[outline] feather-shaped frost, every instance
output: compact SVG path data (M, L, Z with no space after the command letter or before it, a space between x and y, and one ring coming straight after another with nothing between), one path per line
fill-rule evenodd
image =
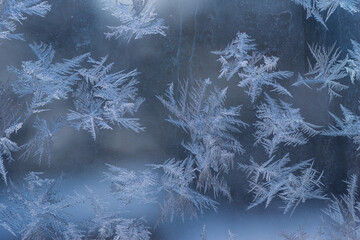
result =
M159 220L164 220L168 218L172 221L175 216L181 216L184 221L185 216L192 218L197 217L199 211L201 213L206 209L211 209L216 210L217 203L209 198L192 189L191 186L195 178L195 170L193 169L194 161L191 157L189 157L182 161L177 161L174 159L170 159L161 165L151 165L155 169L162 169L164 173L161 180L161 188L166 194L165 202L161 206L161 214Z
M56 118L54 117L49 120L39 118L37 115L33 126L37 131L35 135L29 142L21 147L25 150L21 156L22 158L27 159L32 156L38 158L38 162L40 165L42 161L45 157L49 166L51 165L53 145L56 138L56 133L60 130L65 126L65 119L61 117Z
M107 165L109 169L105 174L105 180L111 182L111 191L118 200L127 204L134 200L140 201L144 203L154 203L157 191L156 186L158 182L157 181L156 174L148 170L139 172L131 171L111 165Z
M319 126L306 122L300 113L300 110L291 106L292 105L282 101L279 102L266 95L266 103L259 104L256 115L259 119L255 124L256 130L254 135L256 139L256 144L261 144L269 155L270 156L275 152L280 144L295 146L306 144L309 138L319 133L320 132L316 130Z
M238 86L242 88L248 88L247 93L251 98L251 102L254 102L262 92L264 86L268 86L272 88L272 90L280 94L291 96L291 93L284 87L280 85L277 81L287 79L291 77L293 73L286 71L276 71L277 65L279 58L272 56L268 57L256 51L256 46L253 39L245 33L238 32L236 37L224 50L218 51L213 51L212 53L221 56L218 60L222 65L219 78L224 77L229 81L234 75L238 75L241 79Z
M358 179L356 175L352 175L349 180L345 182L347 186L347 193L342 195L339 197L332 196L331 201L328 206L324 211L328 218L327 224L328 222L327 234L334 239L342 239L355 240L360 238L360 202L358 198Z
M22 24L22 22L26 20L28 16L36 15L37 16L44 17L51 10L51 6L48 1L38 0L4 0L0 2L0 39L9 39L9 40L13 39L24 40L23 34L15 33L16 29L16 23Z
M330 97L330 101L335 97L341 97L339 92L348 88L347 86L339 82L339 81L347 76L345 67L348 61L348 57L346 55L345 59L340 59L341 50L335 48L335 43L331 48L327 49L316 45L309 47L312 57L316 61L313 65L309 59L309 71L303 76L299 75L297 82L292 85L295 86L304 85L308 86L312 84L321 85L317 90L326 89Z
M103 0L104 6L104 10L110 11L113 16L119 20L120 24L119 26L108 26L109 32L104 33L108 39L113 37L117 38L121 37L129 41L133 38L136 39L140 39L147 35L154 35L159 34L166 37L165 31L167 28L164 23L163 19L157 17L157 15L155 12L155 6L156 0L133 0L131 4L127 4L117 1Z
M5 166L5 162L10 162L14 160L12 156L12 152L18 152L21 148L15 142L11 140L11 136L21 129L23 124L23 112L24 108L22 104L11 96L9 85L1 84L0 97L0 102L2 103L0 107L0 174L6 185L7 183L7 171Z
M34 43L29 45L38 59L37 61L26 61L22 62L21 69L19 69L12 67L8 67L8 70L16 75L17 79L13 84L13 91L20 97L30 95L32 99L29 105L30 109L30 114L44 111L43 107L55 100L67 99L69 93L73 91L72 86L75 85L79 78L76 70L88 54L84 54L71 59L66 59L61 63L53 63L55 52L51 45L47 45L43 43L38 44Z
M349 138L352 139L355 144L359 145L359 150L360 146L360 116L354 114L353 112L346 108L342 105L340 105L343 115L343 119L341 119L335 115L331 113L329 114L334 118L335 122L335 125L331 125L330 124L329 129L322 131L322 135L335 137L336 136L344 136Z
M274 198L277 197L281 198L285 204L284 209L284 215L291 210L291 215L294 211L299 203L303 203L310 199L318 199L323 200L327 199L323 190L321 181L322 175L312 168L312 159L301 162L293 165L288 165L291 161L287 153L283 158L276 160L272 156L269 160L262 164L258 164L252 159L250 159L251 165L241 164L238 166L246 173L249 180L250 186L249 192L253 193L253 202L249 205L248 209L252 208L261 204L264 203L266 208Z
M67 117L70 124L78 130L84 130L90 132L94 141L96 138L96 133L98 128L111 130L113 129L106 121L103 115L104 111L103 108L104 100L94 98L89 92L87 84L81 84L77 90L74 95L74 102L75 110L69 110Z
M107 200L109 200L109 198L106 199L97 197L91 188L87 187L88 193L88 200L93 208L94 214L93 218L90 220L86 226L87 230L87 239L96 239L100 240L113 239L145 240L150 240L150 233L149 228L145 226L145 221L141 218L125 218L122 213L123 208L129 203L121 204L120 209L115 208L111 206ZM126 187L130 188L131 184ZM137 189L133 189L135 193Z
M57 187L58 181L53 179L40 178L41 173L31 172L25 178L26 184L22 186L16 186L11 184L10 189L7 195L6 203L6 207L0 211L1 221L2 225L13 234L22 238L20 239L64 239L68 240L83 236L80 230L78 230L66 211L67 208L83 201L82 196L67 196L59 197Z
M118 126L119 128L123 127L138 132L145 130L140 124L138 118L129 117L138 111L139 106L143 103L144 99L138 96L137 79L138 72L134 70L127 73L123 71L113 73L109 73L113 64L105 65L107 57L103 57L99 62L89 57L88 63L92 65L91 67L79 69L79 73L85 81L79 85L74 95L74 100L75 110L69 110L68 119L75 128L85 130L90 132L94 140L96 139L96 132L98 128L103 129L113 129L112 125Z
M347 73L348 73L353 84L355 83L353 82L360 80L360 44L357 42L352 40L353 49L348 51L350 56L346 69Z
M208 87L211 83L209 79L202 81L196 81L195 86L191 88L187 82L181 86L179 99L175 99L173 83L171 84L164 97L157 97L169 111L171 114L168 121L178 127L183 129L190 137L191 141L183 143L183 146L194 156L196 169L199 173L197 184L197 188L205 191L212 190L216 196L220 193L231 199L229 189L224 180L219 177L219 173L226 172L231 168L236 154L240 154L244 152L241 144L237 141L233 135L240 132L240 128L247 125L239 119L241 106L226 108L225 103L227 89L208 91Z

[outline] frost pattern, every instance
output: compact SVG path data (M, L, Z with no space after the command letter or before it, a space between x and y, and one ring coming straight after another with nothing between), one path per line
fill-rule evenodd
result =
M222 65L219 78L224 77L229 81L236 73L240 78L239 87L248 89L246 93L251 97L251 102L254 102L262 92L263 86L269 86L277 93L291 96L291 93L284 87L277 83L277 80L282 80L290 78L292 76L292 72L284 71L276 71L277 65L279 58L272 56L268 57L256 51L256 45L252 42L254 42L247 34L238 32L236 37L224 50L218 51L213 51L212 53L221 56L218 60Z
M201 235L200 234L201 240L207 240L207 236L206 227L204 224L203 229ZM239 239L237 237L237 235L233 234L229 229L228 231L228 240L235 240Z
M352 14L359 12L359 8L358 7L360 3L360 1L358 0L317 0L317 6L320 10L321 11L327 11L326 18L325 22L326 21L327 21L331 15L335 12L335 10L339 7L343 9Z
M6 185L7 183L7 172L5 166L5 161L10 162L14 160L12 156L12 152L20 151L21 148L15 142L11 140L11 135L15 133L22 128L23 123L22 121L22 113L23 107L18 101L14 100L10 94L10 89L4 84L0 84L1 88L0 93L0 102L2 103L0 107L0 174ZM11 111L8 110L11 109Z
M296 108L292 108L292 105L280 100L279 103L275 100L266 95L266 102L258 106L256 116L260 119L255 124L256 130L254 135L256 139L255 144L261 144L269 155L270 157L277 149L278 145L282 143L286 145L296 146L306 144L309 138L319 133L316 129L319 126L306 122L300 113L300 110Z
M316 4L322 0L290 0L297 4L302 6L307 13L306 15L306 19L309 19L310 17L314 17L314 19L320 23L327 29L326 23L325 22L322 16L321 11Z
M255 54L252 58L248 63L243 69L243 71L238 74L241 79L240 83L237 85L240 87L249 87L246 93L250 96L252 104L259 97L262 92L262 86L270 86L274 92L292 97L291 93L284 87L277 83L277 80L281 80L290 78L293 74L292 72L284 71L275 71L279 58L275 57L267 57L260 54ZM261 60L264 63L260 63Z
M114 197L121 202L127 204L135 200L140 201L143 203L151 203L155 202L156 195L159 191L156 189L157 183L158 185L156 174L149 170L145 171L138 172L130 171L126 169L107 164L109 170L105 174L105 180L111 183L111 191Z
M309 59L309 71L305 74L305 78L299 74L298 81L292 85L294 86L305 85L309 87L309 84L321 84L321 87L317 88L317 90L327 89L330 97L330 101L335 97L342 97L338 92L344 90L349 87L347 86L339 82L339 81L347 76L345 69L345 67L348 61L348 56L344 59L339 59L341 52L339 49L335 49L335 43L331 48L327 49L316 45L312 46L309 46L310 51L314 60L315 60L315 64L311 64Z
M124 208L134 201L155 203L163 191L165 197L161 210L160 220L189 216L195 217L206 209L216 210L217 202L195 190L207 191L212 190L216 198L219 193L231 199L230 189L220 176L231 169L236 155L245 152L233 135L240 133L239 128L247 125L238 119L241 107L225 108L226 89L208 92L209 80L195 82L195 87L190 87L188 82L181 86L179 99L175 98L172 84L164 97L157 97L172 114L167 121L185 130L190 139L182 144L190 154L186 159L178 161L171 159L160 165L151 165L151 170L136 172L109 165L104 179L110 182L111 191L106 201L95 196L92 190L88 189L95 216L86 227L86 237L71 220L64 210L86 200L79 195L58 197L57 181L39 177L43 173L30 172L25 178L26 186L17 187L11 181L5 204L0 204L0 225L14 235L26 239L117 239L150 240L150 232L143 218L125 218L123 214ZM9 68L19 78L13 85L13 90L19 97L32 96L26 117L20 113L21 106L9 96L6 90L2 90L0 98L4 103L0 108L0 173L7 185L5 162L13 160L11 154L21 148L9 138L19 130L31 114L46 111L44 107L55 100L64 99L77 87L74 97L75 110L69 110L68 119L74 127L91 132L95 141L97 129L112 129L114 124L138 132L143 130L137 119L126 117L136 112L144 99L137 97L138 71L110 73L113 63L106 65L107 56L98 61L89 57L88 63L92 67L79 69L81 62L90 54L86 54L58 63L52 63L55 52L50 44L30 44L39 61L23 61L21 69ZM313 169L312 159L288 167L291 160L288 155L276 161L271 157L280 143L297 146L306 143L310 137L318 133L317 126L304 121L298 109L293 109L291 105L280 101L280 105L266 94L266 103L259 106L256 116L261 120L255 123L257 143L263 144L271 159L261 165L252 160L250 165L240 164L240 168L247 173L254 199L249 209L265 202L266 208L276 196L284 201L284 213L293 212L299 204L311 199L327 199L321 184L322 174ZM222 51L214 51L222 65L220 77L231 79L236 73L241 80L238 86L248 88L247 92L253 103L259 97L264 86L268 86L278 93L291 96L290 92L276 81L291 78L292 72L276 71L279 58L272 56L268 57L257 52L254 42L248 35L239 32L236 39ZM317 46L309 47L315 61L305 77L300 76L295 86L303 84L323 83L319 89L328 88L330 99L341 95L337 92L348 87L338 82L348 73L353 83L359 78L359 44L353 40L353 50L349 52L351 58L339 59L341 52L333 47L328 50ZM133 0L131 6L115 1L113 6L106 5L105 9L110 10L123 24L118 27L110 27L106 37L124 37L129 41L133 38L138 39L151 34L165 35L166 28L162 19L158 19L154 11L155 0ZM334 196L326 212L331 221L332 235L340 239L359 239L360 204L357 200L357 178L354 174L347 183L349 193L338 198ZM48 2L39 0L2 0L0 7L0 38L23 40L23 35L14 33L16 24L26 20L26 15L36 15L44 17L50 9ZM24 157L34 156L39 158L39 164L45 157L50 165L54 136L65 124L63 118L47 120L36 115L34 126L38 132L25 146ZM302 6L323 25L339 6L353 14L358 12L358 0L292 0ZM322 133L325 135L350 137L360 144L358 127L359 117L341 105L344 116L343 120L333 115L337 125ZM306 234L299 230L297 234L283 236L287 239L306 239ZM119 204L120 211L115 211L108 200ZM159 183L155 172L159 169L164 172ZM237 236L228 231L228 240L235 240ZM321 11L327 11L326 20L322 20ZM204 226L201 238L206 240L206 230Z
M300 162L291 166L288 166L291 160L287 153L283 158L276 160L273 157L264 163L260 165L250 158L251 165L239 164L239 167L246 173L249 180L250 186L249 192L253 193L254 199L247 209L250 209L263 203L265 203L266 208L275 197L280 197L284 203L284 214L288 213L291 209L291 215L292 215L297 206L302 202L303 203L310 199L327 199L322 188L323 184L321 183L322 173L320 174L312 168L312 159Z
M338 7L339 7L352 14L359 12L359 10L358 6L360 2L359 0L290 0L297 4L302 6L307 12L307 14L306 18L314 17L314 19L320 23L327 29L326 22L335 11ZM326 15L324 20L324 15Z
M65 119L61 117L55 118L54 116L51 120L42 119L36 116L33 126L37 131L35 136L27 143L21 147L26 150L22 154L21 158L27 159L32 156L38 158L39 166L45 157L49 166L51 165L52 155L52 150L54 142L56 137L56 133L65 126Z
M98 99L94 98L89 92L88 88L89 88L87 84L81 84L80 86L74 94L74 102L75 110L69 110L67 118L70 124L78 130L82 129L83 130L90 132L94 140L96 139L96 132L98 128L111 130L113 129L106 121L103 115L104 111L102 107L105 101Z
M308 240L308 236L304 230L300 227L299 227L297 231L297 232L289 234L290 233L283 233L281 234L283 238L283 240Z
M326 136L345 136L351 139L352 139L355 144L359 145L359 150L360 146L360 117L356 115L348 109L341 105L340 105L344 118L342 119L338 118L338 117L331 113L329 114L334 118L335 122L335 127L334 125L330 125L328 130L323 131L322 134Z
M219 78L225 77L228 81L245 66L250 61L252 57L251 53L256 50L256 46L253 39L245 33L238 32L236 38L223 50L217 51L213 51L212 53L220 56L218 60L222 65Z
M149 228L144 225L145 221L141 218L126 218L122 217L121 210L116 210L112 208L109 202L108 203L109 198L105 199L100 199L94 194L93 190L87 187L88 192L89 200L94 212L94 216L87 226L87 239L95 239L99 240L114 239L144 240L150 240L150 235ZM119 208L124 208L128 203L123 203ZM128 185L125 187L129 187L132 185ZM136 189L133 190L136 192Z
M207 236L206 227L204 224L202 231L201 236L200 234L201 240L207 240Z
M360 80L360 44L357 42L352 40L353 49L348 51L350 56L350 59L348 60L348 64L346 68L347 73L350 75L350 78L353 84L355 83L353 82Z
M192 189L192 185L195 178L195 170L193 169L194 161L192 158L188 158L183 161L175 161L175 159L170 159L163 164L159 165L149 165L152 169L140 171L131 171L111 165L107 165L109 170L105 174L105 180L110 183L111 194L108 199L116 199L118 205L124 208L129 204L135 202L143 204L148 204L159 203L160 207L160 215L158 219L158 223L169 218L171 221L177 216L181 216L183 220L188 216L191 218L197 217L198 212L202 213L203 210L210 208L215 210L217 203L209 198L199 193ZM161 179L158 178L158 170L161 170Z
M92 64L92 68L83 68L78 71L85 81L79 85L74 95L74 100L75 110L70 110L68 114L68 119L73 126L79 130L82 129L90 132L94 140L96 139L96 128L113 130L111 125L115 125L121 128L122 127L138 132L145 130L139 123L137 118L128 117L128 115L132 115L137 112L144 99L137 96L137 86L138 82L135 77L139 74L136 70L126 73L122 71L113 73L109 73L113 64L104 65L107 58L106 56L99 61L89 58L89 63Z
M4 205L0 212L2 226L15 236L21 236L21 239L64 239L68 240L81 238L82 234L72 222L66 209L82 201L81 197L76 195L75 197L65 196L61 197L57 196L58 190L56 186L59 182L52 179L40 178L41 173L31 172L25 177L26 185L17 187L11 183L10 190L7 195L6 205Z
M324 212L328 216L329 220L330 227L331 228L327 229L329 235L334 239L342 239L355 240L360 238L360 203L357 198L358 198L358 190L357 177L356 175L352 175L349 180L345 182L347 185L347 194L342 195L340 198L333 196L331 202L328 207Z
M88 54L81 55L71 59L66 59L61 63L53 63L52 64L55 52L51 45L47 45L43 43L38 44L34 43L29 45L39 60L37 61L26 61L22 62L22 68L18 69L13 67L8 67L8 70L17 76L17 80L13 84L13 91L21 97L31 95L32 99L30 105L30 113L36 113L44 111L43 107L55 100L63 99L67 99L68 93L73 91L72 87L79 79L76 69Z
M43 17L51 10L51 6L48 1L36 0L3 0L0 4L0 39L9 39L9 40L13 39L24 40L23 34L14 33L16 30L16 23L21 23L27 19L26 15L30 16L35 15Z
M353 140L353 142L357 145L359 145L358 150L360 149L360 117L356 115L348 109L342 105L340 105L341 110L344 116L343 120L339 118L338 117L331 113L329 114L334 118L335 122L335 127L334 125L330 125L328 130L323 131L322 134L326 136L330 136L334 137L341 136L347 137Z
M228 240L235 240L239 239L236 237L239 237L235 234L233 234L229 229L228 232Z
M239 128L247 125L238 118L240 114L241 106L226 108L225 103L227 87L221 90L216 89L208 94L208 87L211 83L209 79L202 81L196 81L195 86L191 88L187 82L180 87L180 98L175 100L173 83L171 84L164 97L157 97L171 113L168 120L172 124L182 129L189 135L191 140L183 143L184 148L188 150L195 158L196 171L199 173L197 183L197 188L206 191L212 189L216 197L220 193L229 198L231 198L228 186L223 179L219 179L219 174L223 172L227 173L232 166L235 155L244 152L242 146L232 135L240 132Z
M197 217L198 212L202 213L203 209L211 209L216 210L216 202L192 189L191 186L195 178L195 170L193 169L194 159L189 157L182 161L175 161L175 159L170 159L161 165L151 165L155 169L162 169L164 173L161 180L161 188L166 194L166 198L161 208L161 212L159 220L162 221L168 218L172 221L175 216L181 216L184 222L185 215L191 218Z
M109 32L105 33L107 39L109 39L113 37L118 38L122 37L129 41L133 38L140 39L147 35L154 35L159 34L163 36L166 36L165 30L168 28L164 25L164 20L160 18L157 18L157 14L155 12L155 6L156 0L132 0L132 4L125 4L118 1L104 0L104 10L110 11L113 16L119 20L120 25L115 27L113 26L109 26Z

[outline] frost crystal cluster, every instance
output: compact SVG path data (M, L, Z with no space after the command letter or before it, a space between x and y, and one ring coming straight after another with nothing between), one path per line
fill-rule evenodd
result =
M280 100L279 102L266 95L266 103L259 104L256 114L259 120L255 124L256 130L254 135L256 138L256 144L261 144L269 155L270 157L275 152L280 144L295 146L306 144L309 138L319 133L316 129L319 126L306 122L300 113L300 109L294 108L289 104Z
M155 8L156 0L132 0L132 4L126 4L119 1L109 0L103 0L104 6L104 10L110 11L113 16L119 20L120 24L119 26L109 26L109 32L104 33L108 39L113 37L117 38L121 37L129 41L133 38L136 39L140 39L147 35L154 35L159 34L166 37L165 31L167 28L164 23L163 19L157 17L157 15L155 12Z
M41 173L31 172L25 177L26 185L22 186L16 186L11 184L7 196L6 205L1 205L0 209L1 225L15 236L21 236L21 239L78 239L82 237L81 231L73 224L69 214L66 210L70 207L78 203L82 202L82 197L75 195L75 197L66 196L62 197L58 197L58 191L57 186L59 180L41 178Z
M182 161L175 161L175 159L170 159L161 165L153 165L153 169L161 169L164 173L161 180L161 188L166 194L165 200L161 207L161 214L159 220L164 220L168 218L172 221L175 216L181 216L184 221L185 216L192 218L197 217L197 211L201 212L205 209L211 209L216 210L217 203L209 198L192 189L191 186L195 178L195 170L193 169L194 163L194 158L189 157Z
M334 118L335 122L335 127L334 125L330 125L328 130L324 130L321 134L328 136L345 136L352 139L355 144L359 145L359 150L360 146L360 117L356 115L348 109L341 105L340 105L344 118L342 119L338 118L338 117L331 113L329 114Z
M327 208L324 212L328 217L328 228L326 228L327 235L332 237L332 239L342 239L355 240L360 238L360 202L358 198L358 179L356 175L352 175L349 180L345 182L347 186L347 194L343 194L340 198L333 196L331 201Z
M44 17L51 10L51 6L48 1L36 0L2 0L0 3L0 39L7 39L11 40L12 39L25 40L23 34L15 33L16 29L16 24L18 23L20 24L27 19L27 16L38 15L36 16Z
M280 85L277 81L287 79L292 76L292 72L284 71L276 71L277 65L279 58L272 56L268 57L256 51L256 45L252 42L254 42L247 34L238 32L236 37L224 50L218 51L213 51L212 53L221 56L218 60L222 64L221 73L218 78L224 77L229 81L236 73L240 79L238 86L242 88L248 88L246 93L250 96L252 104L257 99L262 92L262 88L265 86L269 86L274 91L280 94L291 96L291 94L287 89Z
M145 221L141 218L125 218L123 213L124 209L129 203L123 202L120 204L120 208L115 209L111 207L111 203L109 201L111 197L104 198L100 198L95 194L93 190L87 187L89 197L88 199L93 210L94 214L92 218L86 226L87 232L87 239L97 239L101 240L112 239L145 240L150 240L150 235L149 228L145 226ZM114 171L122 171L119 169L114 169L111 165L110 167ZM131 185L124 185L127 187L131 187ZM137 192L136 189L133 188L134 192ZM132 196L129 200L133 200Z
M61 117L53 118L49 120L40 118L36 116L33 127L37 130L35 136L28 142L21 147L25 150L24 151L21 156L22 158L27 159L31 157L36 157L40 165L42 161L45 158L48 164L51 165L52 155L53 146L56 139L56 133L64 127L65 123L65 119Z
M350 75L350 78L353 84L356 81L360 80L360 44L357 42L352 40L353 49L349 51L350 58L349 58L347 67L346 68L347 73Z
M351 111L358 102L352 100L359 93L360 67L360 42L350 28L341 26L327 34L327 24L347 19L340 12L355 14L360 12L360 0L291 0L286 4L265 0L212 1L192 0L102 0L98 1L78 0L0 0L0 49L4 55L1 59L0 106L0 191L0 225L6 233L0 232L0 238L9 238L10 234L15 238L25 240L110 240L149 240L161 236L160 231L172 229L168 222L195 218L208 211L215 212L226 207L226 202L241 196L241 202L250 194L251 200L246 204L248 210L260 205L281 204L284 214L292 215L301 204L313 200L326 200L327 208L323 210L322 231L317 238L310 238L301 228L294 234L281 234L285 240L360 240L360 204L356 161L344 160L344 169L326 160L334 158L327 153L317 153L318 159L301 160L307 153L303 146L313 137L317 145L308 149L324 149L322 140L328 137L346 136L360 147L360 116ZM330 113L334 122L326 130L304 120L306 107L315 112L319 107L312 95L308 97L299 86L293 92L290 88L302 85L328 91L325 108L333 109L333 104L341 105L342 119L335 110ZM309 50L304 53L300 43L300 52L287 42L295 31L308 40L320 34L323 43L341 34L340 47L308 44ZM237 25L239 19L246 23L245 29L253 34L273 41L278 29L285 27L284 40L277 42L262 42L265 49L261 50L252 38ZM294 3L306 9L306 18L314 17L313 26L294 23L294 12L282 8L291 5L298 8ZM207 64L215 59L204 59L212 55L221 65L219 77L227 79L215 85L208 79L201 80L201 75L210 76L214 74ZM69 191L63 174L57 179L48 176L67 168L72 170L69 184L77 184L77 178L87 182L77 191ZM261 17L270 9L261 8L265 1L271 8L265 19L275 27L271 33L256 33L263 21L257 22L258 16L254 13L260 9ZM280 70L286 65L303 67L302 58L310 55L308 70L291 83L294 72ZM232 93L238 88L227 87L230 79L237 79L237 86L244 89L251 103L241 105L242 97ZM246 11L250 15L228 20L226 28L221 21L227 20L229 14L249 5L257 7ZM346 191L338 191L334 176L346 176ZM161 84L168 79L178 79L176 84L170 83L162 96ZM286 51L298 51L284 59L272 55ZM346 156L355 153L346 148L333 150ZM10 165L14 160L34 160L39 164L17 162L15 167ZM225 39L227 28L237 35L234 39ZM136 158L145 158L146 168L138 167ZM354 40L343 38L344 30L349 31ZM204 225L200 238L207 240L207 230ZM240 237L228 231L228 240L235 240ZM263 147L266 154L266 160L253 160L263 153ZM106 133L120 129L124 134L120 136ZM143 92L149 100L142 110ZM96 171L102 167L106 168L97 180ZM64 7L76 6L84 9L59 10ZM50 168L45 174L32 168ZM163 112L168 112L167 125L163 120ZM351 50L342 50L346 44L353 45ZM233 6L238 8L222 10L221 6ZM247 154L250 158L250 164L242 160ZM51 14L45 23L41 23L51 10ZM34 56L27 57L24 47ZM174 28L168 29L166 21L171 23ZM209 51L221 44L218 51ZM151 35L150 41L140 40ZM187 225L175 224L186 230ZM141 121L137 114L146 115ZM308 29L315 30L307 37ZM30 23L34 17L40 22ZM238 174L244 175L243 184ZM336 142L336 148L345 146ZM325 148L335 146L325 143ZM288 154L289 146L295 148ZM293 106L305 106L302 110ZM76 131L85 131L85 136Z
M72 126L79 130L81 129L90 132L94 140L96 139L96 131L98 128L111 130L113 125L139 132L145 129L139 125L138 118L129 117L137 111L144 99L137 96L137 86L138 82L135 77L139 74L136 70L127 73L122 71L113 73L109 73L113 64L104 65L107 58L106 56L99 61L89 58L89 63L94 65L89 68L83 68L78 71L84 81L78 87L75 93L73 94L75 110L69 110L68 116L68 120Z
M172 83L164 97L158 97L165 107L171 112L168 121L186 132L190 137L190 141L183 143L184 148L188 150L194 158L194 166L198 175L197 184L197 188L205 191L209 190L213 190L215 197L219 193L231 198L228 186L223 180L219 178L219 174L223 172L228 172L232 167L235 156L244 152L242 145L236 139L232 134L240 132L240 128L247 125L239 119L241 106L226 108L225 103L227 88L220 90L215 88L211 93L208 88L211 83L209 79L201 81L196 81L195 86L191 87L187 81L180 87L180 97L176 99L174 93L174 88Z
M306 11L307 13L306 17L307 19L311 17L313 17L327 29L326 22L335 11L339 7L352 14L357 13L360 11L359 7L360 3L360 1L358 0L290 0L297 4L302 6Z
M79 78L76 70L88 54L81 55L71 59L66 59L60 63L53 63L55 52L51 45L47 45L43 43L38 44L34 43L29 45L38 59L37 61L26 61L22 62L21 69L18 69L13 67L9 67L8 70L16 75L17 79L13 84L13 91L20 97L31 95L31 99L29 105L29 114L37 113L47 110L42 107L56 100L67 99L69 93L73 91L72 86L75 85Z
M315 63L311 65L311 61L309 59L309 70L304 77L300 75L297 82L292 85L294 86L305 85L309 87L309 84L315 84L322 85L316 90L326 89L330 97L330 101L335 97L342 97L338 92L344 90L345 90L349 87L347 86L339 82L339 81L347 76L345 67L348 61L348 56L344 59L339 59L341 52L339 49L335 49L335 45L328 49L319 46L313 45L315 46L309 46L310 51Z
M14 160L12 156L12 152L16 152L21 149L18 144L11 140L11 135L15 133L22 128L23 122L21 122L22 116L22 112L23 108L21 104L17 101L13 99L10 93L10 88L4 84L1 84L0 97L1 104L0 109L0 174L6 185L7 183L7 171L5 167L5 162L9 162ZM8 112L10 108L13 111Z
M252 208L260 204L265 203L266 208L275 197L280 197L284 203L284 214L291 210L291 215L298 205L310 199L327 199L323 190L321 181L322 173L320 174L313 168L311 163L312 159L301 162L292 166L288 166L291 159L287 153L283 158L274 161L274 156L261 165L250 159L251 165L240 164L239 167L248 175L250 186L249 192L253 193L254 198L248 209Z

